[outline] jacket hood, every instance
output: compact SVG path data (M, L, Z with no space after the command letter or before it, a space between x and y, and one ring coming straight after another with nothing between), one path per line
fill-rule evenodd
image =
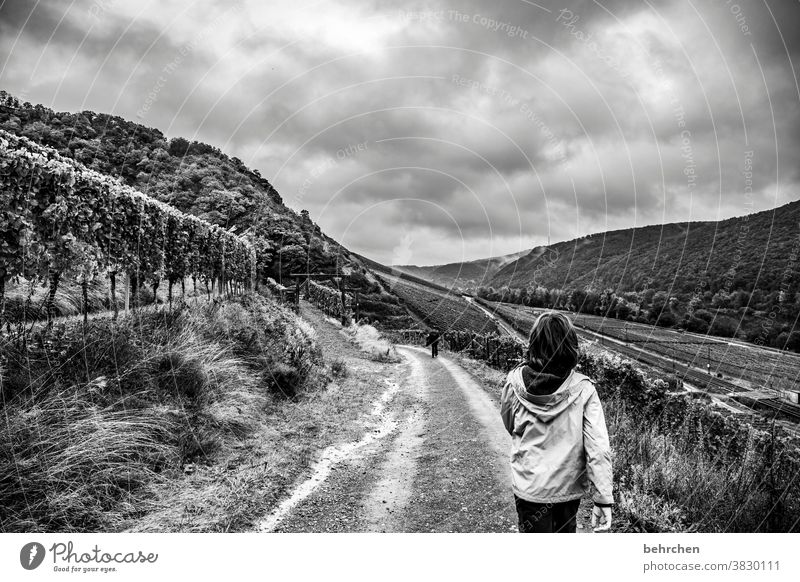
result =
M526 389L529 394L540 395L549 395L555 392L563 383L572 371L571 369L560 374L555 373L551 370L541 369L534 364L529 363L521 366L522 379Z
M564 379L551 374L534 371L527 366L519 366L509 374L508 381L512 386L516 396L523 406L538 417L547 422L564 412L578 397L581 391L579 384L587 377L572 370Z

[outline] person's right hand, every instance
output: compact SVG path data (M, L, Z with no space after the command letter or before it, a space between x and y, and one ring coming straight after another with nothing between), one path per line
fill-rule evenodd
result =
M593 509L591 520L591 524L594 532L606 531L610 528L612 520L612 514L611 507L600 507L595 505Z

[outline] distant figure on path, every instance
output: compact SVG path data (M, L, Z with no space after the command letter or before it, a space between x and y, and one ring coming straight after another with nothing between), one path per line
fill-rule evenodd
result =
M426 346L431 346L431 354L432 358L438 357L438 346L441 336L441 335L437 329L432 329L429 333L426 340Z
M531 332L528 351L528 361L509 372L501 397L501 413L504 424L512 438L511 461L513 491L519 520L519 531L523 533L546 532L575 533L577 513L581 499L591 483L596 489L591 523L595 531L608 530L611 524L611 509L613 505L611 456L608 435L601 403L592 381L586 376L575 371L579 356L577 336L570 320L561 313L547 312L538 317Z

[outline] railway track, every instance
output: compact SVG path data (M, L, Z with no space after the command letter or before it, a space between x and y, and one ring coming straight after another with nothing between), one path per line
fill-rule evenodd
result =
M768 399L758 400L759 404L764 405L773 410L791 417L795 421L800 422L800 406L785 402L775 398L773 399Z

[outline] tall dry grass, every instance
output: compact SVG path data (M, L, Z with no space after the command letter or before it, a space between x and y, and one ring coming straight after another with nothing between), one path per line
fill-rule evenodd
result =
M661 532L754 532L768 530L767 517L774 508L767 481L768 469L755 453L752 438L748 439L742 460L734 463L710 455L697 445L698 439L689 437L688 428L668 435L651 424L642 423L633 410L616 401L606 401L605 407L612 444L614 472L620 509L638 530Z
M177 479L194 464L210 464L251 432L272 401L310 390L309 377L320 356L313 338L298 327L295 315L258 296L247 296L200 306L130 315L115 322L108 319L92 321L85 331L80 324L56 326L21 336L0 338L0 531L116 531L154 507L156 488L165 481Z
M401 361L393 344L386 338L374 327L368 324L360 324L353 322L350 326L346 327L341 330L342 334L355 344L363 351L368 354L376 361L395 362Z

